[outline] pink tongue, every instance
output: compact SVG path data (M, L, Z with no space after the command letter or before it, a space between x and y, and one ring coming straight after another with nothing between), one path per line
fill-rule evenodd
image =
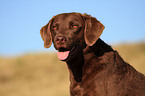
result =
M67 51L63 52L57 52L57 55L60 60L64 60L67 59L68 56L70 51Z

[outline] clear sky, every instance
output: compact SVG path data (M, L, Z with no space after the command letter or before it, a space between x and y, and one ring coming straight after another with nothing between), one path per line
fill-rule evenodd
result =
M52 46L50 49L45 49L43 46L43 42L40 35L40 31L41 27L45 25L53 16L62 13L75 12L86 13L91 15L95 17L105 25L105 29L101 37L106 43L111 44L116 44L124 42L137 42L145 40L145 0L0 0L0 56L7 55L12 55L21 54L27 52L36 52L43 51L54 50Z

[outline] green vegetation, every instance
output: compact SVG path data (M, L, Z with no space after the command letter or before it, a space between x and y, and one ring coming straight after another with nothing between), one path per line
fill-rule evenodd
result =
M11 58L0 57L0 96L69 96L69 73L67 67L65 63L58 60L56 54L54 53L49 54L43 53L40 54L27 54L19 57L15 57ZM131 45L125 44L124 44L112 47L117 50L124 59L125 61L129 63L133 66L139 71L145 74L145 43L142 43L138 44L129 44Z

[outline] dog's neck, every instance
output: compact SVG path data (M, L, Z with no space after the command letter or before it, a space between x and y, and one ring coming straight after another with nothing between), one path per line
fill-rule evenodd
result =
M81 51L76 57L71 60L66 62L69 68L70 72L71 78L74 78L77 82L81 82L82 80L82 70L84 63L83 51Z
M82 81L83 73L83 67L86 62L91 58L93 58L89 56L94 56L95 54L95 57L99 57L103 55L104 53L109 52L114 50L108 45L100 39L99 38L93 46L87 46L85 49L81 50L81 52L75 57L69 61L66 62L68 66L71 73L70 72L71 78L74 78L77 82L81 82ZM89 55L89 54L93 54L94 55Z
M103 55L105 54L103 53L114 51L111 46L110 46L103 41L99 38L94 45L89 47L92 52L98 57L102 56Z

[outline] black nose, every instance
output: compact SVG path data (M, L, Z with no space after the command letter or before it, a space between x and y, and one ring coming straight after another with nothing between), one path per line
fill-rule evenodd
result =
M57 36L55 40L57 43L65 43L66 42L66 38L63 36Z

